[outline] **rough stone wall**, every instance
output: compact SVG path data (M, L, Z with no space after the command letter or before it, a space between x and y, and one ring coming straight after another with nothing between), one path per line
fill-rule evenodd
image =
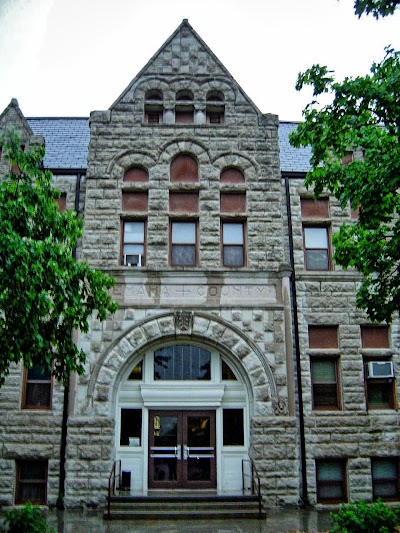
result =
M21 400L23 385L23 371L19 365L12 365L6 382L0 390L0 505L11 505L14 501L16 460L23 459L27 460L48 459L48 483L47 492L49 505L55 505L59 491L59 463L61 439L61 431L63 400L63 388L57 383L53 383L52 402L52 409L41 411L21 408Z
M360 279L355 271L345 271L335 264L330 272L306 271L304 265L302 226L300 207L300 197L310 197L302 179L290 179L295 264L299 327L306 444L307 474L310 502L316 504L315 459L347 459L348 500L364 499L369 502L372 498L371 457L397 457L399 453L399 418L396 410L367 410L364 383L363 352L361 345L360 325L369 323L364 313L356 309L356 292ZM309 350L308 325L329 325L338 326L339 348L336 352L340 359L339 368L339 391L342 402L342 409L330 411L324 410L313 411L310 366L310 355L324 354L323 350ZM330 198L330 218L328 222L334 234L344 220L350 221L350 209L343 211L335 199ZM398 377L400 370L398 321L394 322L390 329L390 352ZM395 388L399 396L399 379Z
M117 279L114 295L121 308L103 324L93 321L88 335L81 335L79 342L88 354L86 374L77 379L73 413L70 418L68 456L67 491L70 504L91 501L104 502L106 480L111 465L112 453L94 457L85 457L84 444L78 445L87 419L93 417L94 439L107 440L98 427L101 420L111 432L118 377L134 355L158 340L176 338L173 315L176 310L183 309L193 314L194 330L183 338L195 338L230 351L246 369L252 381L254 399L251 448L260 471L264 495L269 504L297 503L299 498L297 429L295 418L288 415L287 330L279 271L284 260L281 194L277 129L278 119L273 115L261 115L212 54L192 32L183 27L151 61L109 110L91 113L91 134L86 185L85 226L83 257L92 265L112 273ZM173 268L168 265L169 219L176 214L169 212L169 192L197 192L199 196L198 227L198 266ZM246 223L247 264L236 276L221 264L220 221L220 192L246 193L246 212L235 214ZM148 210L135 216L147 219L146 266L140 270L121 266L121 219L130 215L122 210L122 191L148 192ZM174 183L170 181L170 163L178 153L191 154L198 160L200 181L194 183ZM194 124L174 124L175 92L182 89L193 91ZM256 283L270 283L275 293L271 300L259 300L247 292L228 302L222 296L258 276ZM152 89L163 90L163 124L145 124L144 104L146 92ZM225 112L223 124L206 124L206 95L211 90L221 91L224 97ZM134 165L144 166L150 175L147 183L123 183L124 172ZM245 183L220 183L221 169L231 166L240 168L245 176ZM91 490L92 483L104 488L95 494ZM114 436L104 448L114 443Z

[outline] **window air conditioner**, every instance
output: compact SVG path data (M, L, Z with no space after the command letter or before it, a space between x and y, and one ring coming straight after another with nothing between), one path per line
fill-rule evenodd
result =
M130 266L141 267L142 265L142 254L124 254L124 265L126 266Z
M394 378L394 372L393 363L390 361L369 361L368 364L368 378Z

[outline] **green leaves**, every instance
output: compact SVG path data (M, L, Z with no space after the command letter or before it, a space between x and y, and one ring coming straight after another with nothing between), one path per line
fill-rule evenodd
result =
M349 205L360 208L358 220L350 225L344 225L333 239L335 247L335 261L344 267L354 267L365 276L357 297L357 305L366 311L371 320L390 321L400 308L400 267L400 227L398 221L400 206L400 53L388 48L381 63L374 63L369 74L363 77L347 78L341 83L335 81L326 67L314 66L299 77L299 89L306 84L313 84L315 96L325 93L330 96L330 103L321 105L314 101L303 112L305 120L289 138L294 147L312 146L311 169L306 178L306 185L313 188L317 197L325 190L337 197L343 209ZM343 159L349 151L355 150L355 157L347 164L343 164Z
M396 7L400 4L400 0L356 0L354 5L355 9L355 13L358 15L359 19L363 13L371 14L377 19L380 17L384 17L394 13Z
M18 137L9 136L4 141L5 156L13 166L18 165L19 171L9 173L0 185L0 338L2 348L0 363L0 384L8 373L10 363L21 361L26 368L34 364L41 364L51 369L57 378L65 380L70 372L84 373L85 353L78 349L71 338L73 330L87 331L89 318L95 313L99 320L104 320L109 312L113 313L117 307L107 292L113 285L113 279L101 272L92 270L86 262L78 263L73 257L73 250L82 234L82 221L78 219L75 213L69 211L59 212L57 202L60 193L53 188L51 173L41 170L40 165L44 155L44 149L36 146L26 152L21 151Z

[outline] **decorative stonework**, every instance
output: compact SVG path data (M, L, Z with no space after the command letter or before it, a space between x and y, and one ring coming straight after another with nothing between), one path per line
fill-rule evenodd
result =
M176 327L177 332L186 333L190 333L192 329L193 321L193 313L188 311L176 311L174 315L175 329Z
M287 398L277 397L272 400L273 408L274 412L276 416L286 416L288 415L288 411Z

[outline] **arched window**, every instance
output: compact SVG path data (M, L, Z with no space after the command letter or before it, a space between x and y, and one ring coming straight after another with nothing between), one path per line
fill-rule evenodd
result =
M180 344L163 347L154 352L154 380L168 380L172 381L193 380L209 381L211 378L211 352L198 346L186 344Z
M225 183L244 183L245 181L245 177L242 171L239 169L235 167L226 167L221 171L220 178L220 182Z
M192 155L188 154L180 154L173 159L171 163L170 170L170 182L195 182L199 180L198 171L198 162Z
M189 90L181 90L176 93L176 100L179 101L193 101L193 93Z
M193 124L194 120L194 110L193 99L193 94L190 90L184 89L186 90L181 90L176 93L175 119L175 124Z
M224 96L222 92L216 90L212 90L207 93L206 102L207 100L206 111L206 117L207 123L212 124L222 124L224 121L225 109L224 100Z
M139 166L135 166L130 168L125 172L123 179L123 181L128 182L147 182L149 177L148 175L148 171L144 168Z
M145 97L146 100L153 100L162 101L163 99L163 94L161 90L157 89L152 89L148 91L147 90Z
M145 122L151 124L158 124L163 122L163 95L161 90L157 89L151 89L146 92L145 99Z

